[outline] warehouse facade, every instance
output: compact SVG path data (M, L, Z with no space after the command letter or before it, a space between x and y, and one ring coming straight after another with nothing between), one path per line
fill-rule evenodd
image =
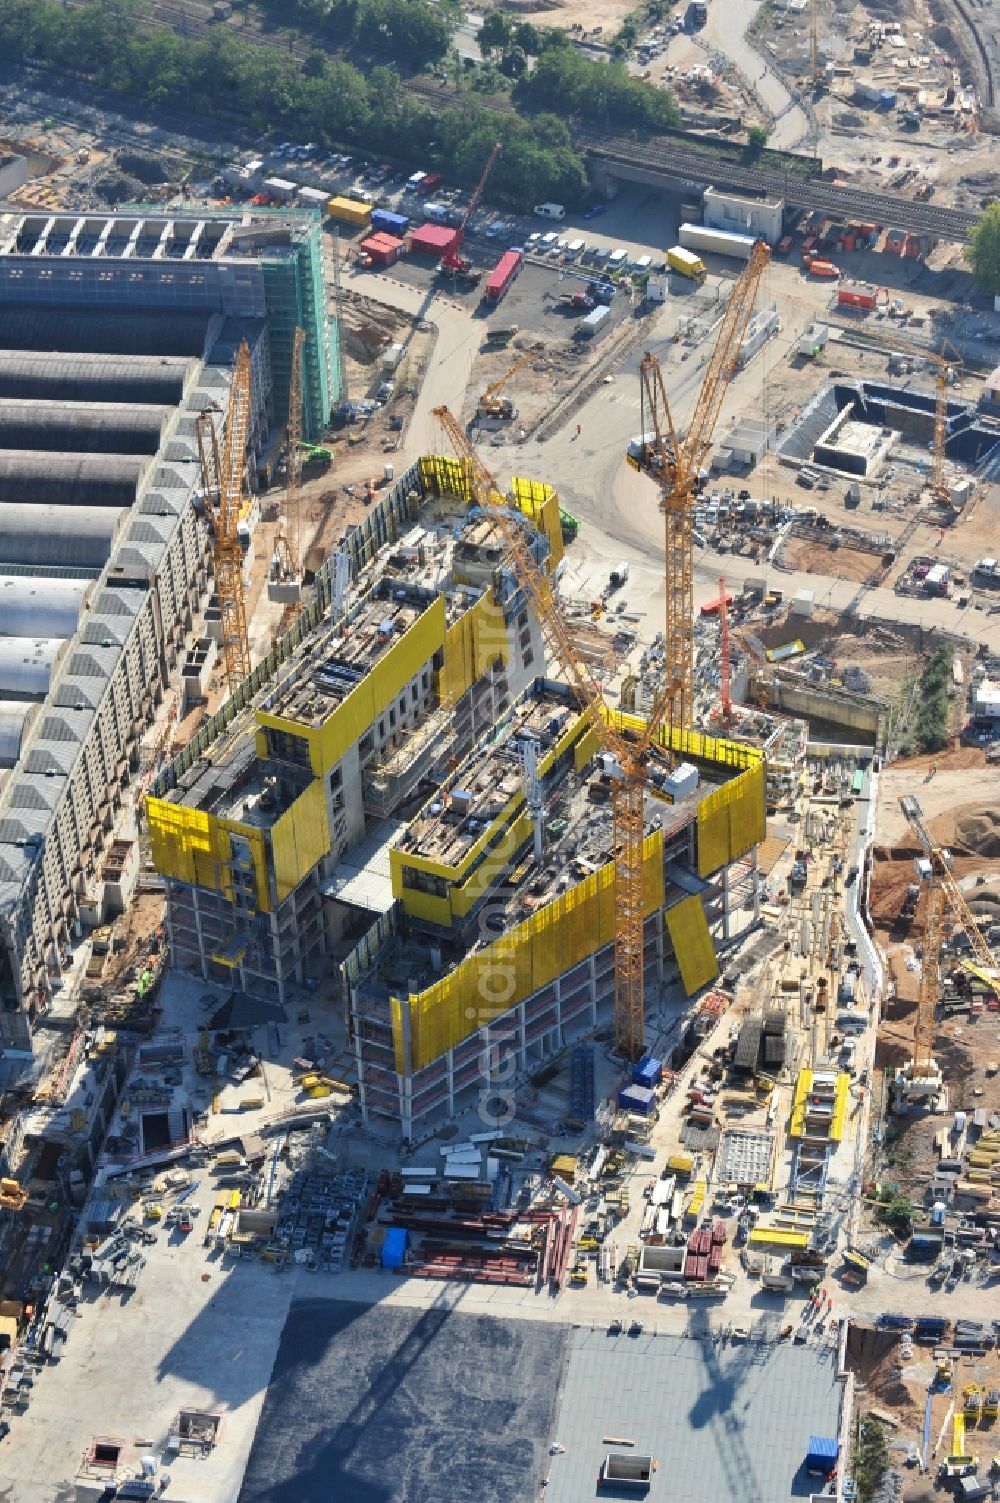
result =
M414 465L321 571L316 600L228 706L156 780L147 809L155 864L167 880L171 958L176 965L282 1002L338 969L363 1114L392 1118L410 1139L429 1121L454 1113L479 1089L484 1040L505 1029L520 1069L595 1024L611 999L615 908L609 778L592 729L564 686L547 678L540 635L488 522L472 504L463 466L434 456ZM764 833L764 758L758 749L692 733L678 733L653 751L647 825L647 967L651 977L678 972L689 995L717 976L716 943L728 937L733 903L729 867L743 860L752 892L752 853ZM557 498L548 486L515 479L507 496L544 568L556 568L563 550Z
M303 382L303 439L319 441L340 394L336 387L338 330L327 318L320 217L315 211L215 210L210 214L138 208L134 213L71 215L33 213L10 217L0 229L0 304L17 304L20 308L118 309L186 316L191 312L262 321L267 331L268 374L264 415L272 426L284 427L287 416L292 341L296 325L305 331ZM50 346L52 350L73 350L72 337Z
M140 740L180 663L190 631L210 591L206 530L196 505L200 473L195 423L202 410L225 413L237 347L245 338L252 352L249 475L282 406L273 378L279 368L287 409L288 349L296 324L306 329L304 429L321 433L333 402L334 337L326 321L318 220L310 214L213 216L148 214L46 215L21 213L0 219L0 1037L6 1082L31 1066L33 1025L47 1008L77 939L96 921L121 863L114 858L129 788L140 769Z

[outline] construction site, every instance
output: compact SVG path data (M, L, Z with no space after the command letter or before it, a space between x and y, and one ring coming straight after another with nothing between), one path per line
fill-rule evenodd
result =
M538 228L495 260L480 206L497 146L466 204L388 239L401 209L279 180L301 206L179 204L113 215L74 209L10 213L0 225L0 704L2 933L0 1228L0 1469L19 1499L344 1497L573 1500L594 1496L875 1499L994 1495L999 1376L988 1294L999 1271L1000 849L993 794L1000 715L1000 635L994 619L999 387L975 323L947 292L951 251L764 199L684 187L660 211L680 244L616 249ZM850 278L821 268L851 254Z

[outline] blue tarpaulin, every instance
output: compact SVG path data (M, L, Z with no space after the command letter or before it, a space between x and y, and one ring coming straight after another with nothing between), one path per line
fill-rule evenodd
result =
M391 1228L387 1230L381 1253L381 1267L392 1269L404 1266L405 1255L410 1243L410 1236L408 1230L401 1228Z

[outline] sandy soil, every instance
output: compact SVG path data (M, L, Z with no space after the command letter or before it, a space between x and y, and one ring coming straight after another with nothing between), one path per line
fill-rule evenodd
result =
M948 751L898 761L882 773L875 836L876 846L915 848L916 842L899 807L899 799L906 794L916 794L933 834L940 839L949 839L954 824L940 828L936 821L942 815L953 821L956 812L985 798L990 787L995 790L1000 784L1000 775L986 764L985 751L976 747L957 747Z
M552 27L562 27L568 30L578 27L585 32L613 35L633 8L630 4L614 0L596 0L592 3L584 3L580 0L551 0L548 4L538 5L536 0L503 0L502 8L521 20Z
M832 548L810 539L794 537L784 549L784 559L792 569L836 576L861 583L867 582L880 572L880 555L844 547Z

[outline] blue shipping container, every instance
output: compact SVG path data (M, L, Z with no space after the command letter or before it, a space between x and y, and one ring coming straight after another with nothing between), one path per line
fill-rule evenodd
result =
M405 234L409 224L409 217L391 211L377 209L372 212L371 220L372 228L378 231L383 231L398 236Z
M880 109L890 110L895 108L897 103L897 94L895 90L887 89L882 89L879 93L878 97Z
M640 1060L633 1068L633 1082L647 1088L655 1086L661 1078L662 1070L661 1061L653 1057L647 1057Z
M838 1454L838 1438L812 1435L809 1439L806 1461L806 1472L826 1475L835 1468Z
M655 1109L655 1096L652 1090L641 1085L634 1084L620 1088L618 1095L618 1104L621 1109L643 1116L652 1115Z

